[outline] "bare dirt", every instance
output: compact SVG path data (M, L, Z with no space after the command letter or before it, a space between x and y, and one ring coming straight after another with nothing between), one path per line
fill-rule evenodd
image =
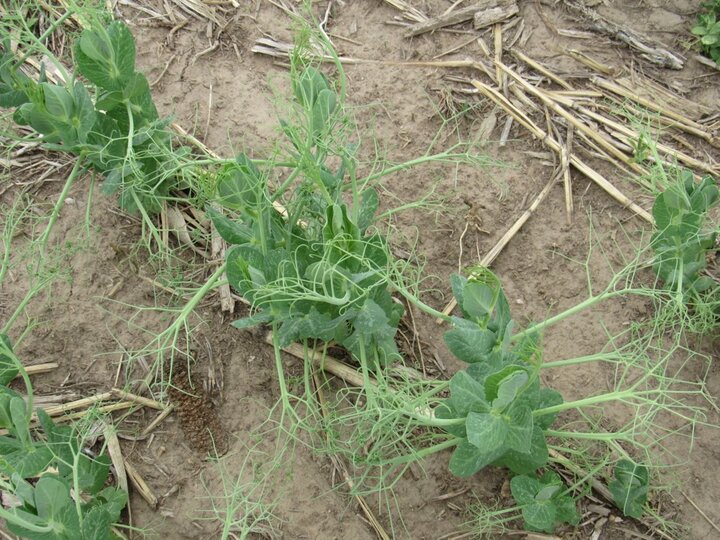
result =
M221 314L212 296L197 311L191 386L184 366L175 373L175 388L168 396L177 409L149 439L123 441L123 452L159 498L158 508L151 508L134 492L131 497L133 525L165 538L216 538L219 524L199 519L208 492L222 482L206 454L214 448L227 456L226 466L240 474L253 432L265 422L279 395L272 351L259 334L230 328L231 316ZM87 183L79 183L71 191L72 202L64 206L52 242L74 244L62 264L70 276L32 311L43 322L17 353L26 360L59 362L60 370L35 378L36 392L87 395L112 387L125 351L140 348L172 321L166 312L135 310L133 306L182 305L183 300L165 293L151 283L158 265L133 253L140 232L137 220L116 210L115 201L96 192L92 200L92 230L89 239L82 229L88 194ZM170 116L221 155L228 156L241 149L256 158L265 157L279 131L273 96L287 91L289 75L282 63L250 52L256 39L265 36L292 42L294 25L286 14L268 1L218 8L229 23L216 48L208 52L207 22L193 18L173 34L130 5L118 3L118 16L129 24L137 40L139 67L147 73L161 114ZM392 176L385 187L402 202L415 201L436 184L446 209L438 213L409 212L397 218L399 250L412 243L426 263L427 303L441 310L450 297L448 275L484 256L547 183L555 168L535 156L547 150L515 124L505 145L497 143L506 119L489 104L473 99L475 106L456 126L462 137L471 139L484 119L495 113L501 118L482 149L497 163L483 168L430 166ZM619 234L619 222L629 231L647 230L647 225L580 174L573 173L575 219L566 225L562 185L558 185L491 266L500 277L517 319L525 323L572 306L587 294L587 281L581 262L587 257L591 227L601 235ZM447 105L448 74L475 76L471 71L371 63L347 64L348 94L367 157L375 144L391 162L422 155L442 126L438 109ZM398 484L393 501L372 507L381 522L397 538L436 540L462 534L469 503L510 504L507 474L493 469L466 481L447 473L448 453L429 460ZM720 98L720 74L691 61L678 73L655 69L607 38L577 39L559 36L558 29L586 29L557 3L520 0L519 5L528 40L522 49L568 79L587 76L587 69L562 53L573 47L614 66L633 66L716 113ZM291 467L273 492L278 498L274 534L287 539L359 539L376 537L353 498L346 495L330 460L299 445L293 453ZM402 28L389 24L400 12L380 0L333 2L327 29L341 55L372 60L428 60L472 38L476 33L443 31L405 40ZM688 529L677 538L708 539L719 538L720 509L716 496L720 475L720 449L715 429L701 427L695 435L695 449L677 478L682 487L655 504ZM556 326L545 334L546 359L561 359L595 352L607 342L602 324L615 331L644 316L649 306L635 300L608 304ZM657 2L596 1L598 11L682 51L698 5L688 0ZM414 323L430 374L448 378L460 366L442 346L442 327L416 310ZM583 527L558 531L562 538L591 538L594 526L603 539L656 536L613 512L605 520L584 502ZM580 369L556 374L545 381L571 399L605 387L607 373ZM38 205L55 201L63 175L59 173L33 194ZM648 201L613 169L598 162L599 169L648 209ZM0 291L1 315L22 296L24 283L8 284ZM452 5L445 0L415 2L423 12L437 15ZM483 55L474 41L442 59L460 59ZM714 363L707 379L709 394L720 396L720 364ZM143 410L127 419L139 432L154 416ZM608 269L594 260L590 274L600 283L609 277ZM284 360L301 374L298 361L288 355ZM164 14L161 2L140 2ZM322 18L327 1L313 5ZM705 350L717 358L719 350L705 343ZM492 48L492 33L481 35ZM451 141L455 135L443 132L441 138ZM713 411L707 420L719 421Z

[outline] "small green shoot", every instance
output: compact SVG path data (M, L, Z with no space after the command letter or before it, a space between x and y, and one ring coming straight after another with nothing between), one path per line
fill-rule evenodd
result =
M614 479L610 482L608 486L612 494L615 505L627 516L638 518L642 517L649 490L649 473L646 467L635 463L631 460L623 459L616 464L614 471Z
M524 475L512 477L511 484L511 493L516 502L521 508L527 530L551 533L562 523L577 525L580 517L577 511L575 500L565 487L562 480L557 473L548 472L539 478Z
M706 56L712 59L716 64L720 65L720 0L712 0L702 4L706 10L698 14L696 24L692 29L692 33L698 37L702 52Z

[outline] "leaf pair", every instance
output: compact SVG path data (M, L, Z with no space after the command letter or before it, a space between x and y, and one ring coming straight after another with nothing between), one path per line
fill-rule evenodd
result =
M552 533L558 524L565 523L576 525L579 521L579 515L576 508L576 503L572 496L566 489L560 477L555 472L547 472L540 479L524 475L511 478L511 493L516 502L521 508L526 528L535 531Z
M697 185L690 171L684 170L679 173L677 182L656 198L653 208L656 230L650 242L657 256L652 267L669 288L676 288L681 285L683 292L697 293L708 289L715 283L711 278L699 275L706 265L706 254L715 248L716 233L703 230L708 210L716 204L720 198L720 193L714 179L706 175Z
M526 368L518 365L508 365L496 371L484 364L476 364L465 370L457 373L450 381L450 397L437 407L435 413L438 418L449 419L465 419L464 425L448 426L447 431L461 439L451 459L450 470L458 476L470 476L488 465L505 466L518 473L532 472L547 462L548 452L543 431L554 422L554 415L535 416L533 411L561 403L563 398L555 391L545 388L540 388L539 383Z

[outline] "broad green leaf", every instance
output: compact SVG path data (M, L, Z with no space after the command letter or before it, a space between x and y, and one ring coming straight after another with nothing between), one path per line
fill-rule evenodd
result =
M330 341L333 337L335 333L335 328L337 324L329 314L325 313L319 313L313 306L308 313L304 315L296 315L283 322L278 331L278 339L281 346L286 346L293 342L308 339L319 339L323 341Z
M623 459L616 464L614 472L614 478L608 485L616 505L627 516L639 518L643 515L645 505L649 489L649 476L647 468L643 465L637 464L629 460Z
M16 397L11 399L9 407L12 423L12 427L10 431L27 447L31 446L31 436L29 430L28 413L28 409L24 399L20 397Z
M71 123L77 134L77 140L81 143L87 142L88 136L95 125L96 115L92 101L88 92L84 85L80 81L75 81L73 96L74 100L74 109L71 119Z
M63 481L53 476L43 476L38 481L35 487L35 507L39 517L51 519L59 514L61 509L65 506L72 503L69 486Z
M30 478L38 475L46 470L55 457L53 453L47 445L39 443L37 445L25 446L5 456L6 461L9 467L22 478Z
M528 384L529 376L526 369L518 366L511 365L498 372L491 375L485 380L485 387L487 399L492 402L493 409L499 410L503 410L515 400L521 390Z
M451 352L460 360L469 363L481 362L485 360L488 354L496 344L496 336L492 331L475 326L475 328L455 328L446 332L443 337L446 344Z
M10 383L19 373L19 369L15 360L10 339L8 335L0 333L0 385L4 386ZM1 427L9 427L7 426L0 426Z
M104 90L122 90L128 82L134 73L136 51L133 37L126 25L121 22L113 22L106 28L97 27L83 31L75 46L75 63L79 72L91 82Z
M533 429L529 452L520 452L513 450L509 450L502 455L502 457L492 464L495 466L502 467L506 467L517 474L530 474L546 464L549 459L549 455L544 433L536 424Z
M240 329L245 329L252 328L258 325L262 324L266 324L270 323L273 319L272 315L263 311L259 311L250 316L239 319L231 323L233 327Z
M334 92L328 89L320 90L312 109L312 133L316 136L323 132L327 127L328 122L336 108L337 104L337 98Z
M354 326L357 331L363 334L368 335L374 334L385 331L388 325L388 320L387 316L380 306L370 299L366 299L359 313L354 322Z
M530 398L530 405L533 410L537 410L563 404L563 398L560 393L552 389L543 387L535 391ZM549 428L555 420L557 413L547 414L534 416L534 424L544 429Z
M510 485L511 487L511 492L514 499L519 505L525 505L530 504L535 501L535 496L541 487L540 483L536 478L524 475L512 477Z
M466 429L468 442L488 454L502 450L504 453L506 440L509 430L509 425L502 416L491 413L485 413L469 412L466 419Z
M556 524L566 522L576 524L578 519L575 502L570 494L564 492L564 484L558 475L553 472L548 472L539 479L524 475L514 477L511 481L511 490L513 497L521 508L526 527L530 530L552 533Z
M242 244L253 240L253 233L251 229L245 225L237 221L232 220L222 214L211 206L206 206L206 212L211 219L218 232L223 239L230 244Z
M112 517L105 507L101 506L97 506L92 508L84 515L81 530L82 540L108 540L109 536L110 528L113 523Z
M46 83L42 87L45 99L44 104L48 113L58 121L69 124L74 111L74 101L72 96L65 87Z
M313 67L307 67L292 81L294 90L296 97L300 103L304 107L309 110L313 107L319 94L322 90L326 90L329 86L323 74Z
M110 486L102 490L96 497L96 501L101 502L109 514L113 523L117 522L119 520L121 512L128 502L128 493L118 488Z
M533 425L533 418L531 409L524 405L516 405L511 407L508 413L502 416L506 419L509 427L506 438L505 443L508 448L521 453L530 453L532 449Z
M464 289L468 281L465 277L458 274L452 274L450 277L451 287L454 297L457 302L458 306L463 310L464 300ZM465 320L464 318L459 320Z
M490 408L485 396L484 386L465 371L464 370L456 373L450 380L450 398L459 417L465 417L470 411L481 412L489 412Z
M449 466L451 473L459 477L469 477L499 458L503 450L497 450L494 452L489 452L474 445L463 439L458 445L451 458Z
M74 472L78 477L78 484L81 491L86 492L93 495L99 492L104 486L109 474L111 460L107 454L103 454L94 459L82 453L79 456L78 469Z
M218 182L217 187L220 203L227 208L241 211L250 212L254 216L260 203L264 184L261 173L248 157L239 153L234 164L225 166L218 175Z
M528 528L534 530L551 533L554 529L554 525L556 520L556 506L550 501L535 501L535 502L522 507L522 514Z
M469 316L475 319L480 319L489 316L493 311L497 297L496 290L484 283L472 281L468 281L463 290L463 303L462 308Z

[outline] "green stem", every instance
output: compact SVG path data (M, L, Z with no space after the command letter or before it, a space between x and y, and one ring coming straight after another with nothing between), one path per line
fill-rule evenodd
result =
M62 207L75 180L80 175L81 167L85 157L81 155L76 161L71 172L55 205L50 216L48 223L40 239L40 257L43 257L48 239L53 227L59 216Z
M547 328L592 306L600 302L614 297L631 294L648 295L648 291L644 289L624 289L607 291L600 294L590 297L578 304L523 331L519 332L512 336L512 341L517 341L527 336L528 334L540 332Z
M79 522L82 527L83 521L82 502L81 491L79 483L79 477L80 457L81 453L79 448L73 457L73 488L75 492L75 507Z
M55 529L50 525L45 525L43 526L34 524L25 520L13 513L0 506L0 518L1 518L8 522L33 532L41 534L52 533Z
M386 461L381 465L397 465L420 460L428 456L453 447L460 443L461 439L455 437L446 441L418 451L411 454L401 456Z
M284 369L282 361L281 350L277 335L277 323L273 321L272 328L272 336L275 362L281 396L281 400L283 405L283 416L285 412L294 412L289 400L289 393L287 389L285 378Z
M622 359L621 355L614 355L611 353L599 353L597 354L591 355L543 363L540 367L542 369L556 368L600 361L611 361L610 358L616 357L618 361Z
M617 440L627 440L622 434L608 432L589 433L587 432L559 431L553 430L544 430L544 433L548 436L563 438L567 438L602 441L607 442Z
M133 187L129 187L130 192L137 207L143 218L143 222L148 225L148 227L152 236L156 242L159 250L164 251L165 245L160 236L158 232L146 210L139 199L135 190Z
M453 154L444 152L442 153L427 155L411 160L392 166L382 170L377 173L372 174L365 178L364 183L372 182L386 176L424 163L436 161L451 161L468 157L464 154Z
M26 389L27 396L26 401L26 419L28 424L30 423L32 415L34 397L33 388L28 374L21 361L16 356L11 348L6 345L2 339L0 339L0 349L3 355L9 358L18 369Z
M561 412L567 410L580 408L610 401L618 400L643 394L648 392L635 392L630 389L625 391L608 393L569 402L565 402L557 405L534 410L532 416L539 416Z
M16 320L25 309L35 295L43 289L53 279L49 278L45 278L40 284L33 287L26 295L17 307L0 332L0 333L9 334L11 328Z
M436 318L440 319L446 322L452 321L452 317L437 310L426 304L406 289L396 286L395 287L396 291L421 310Z

